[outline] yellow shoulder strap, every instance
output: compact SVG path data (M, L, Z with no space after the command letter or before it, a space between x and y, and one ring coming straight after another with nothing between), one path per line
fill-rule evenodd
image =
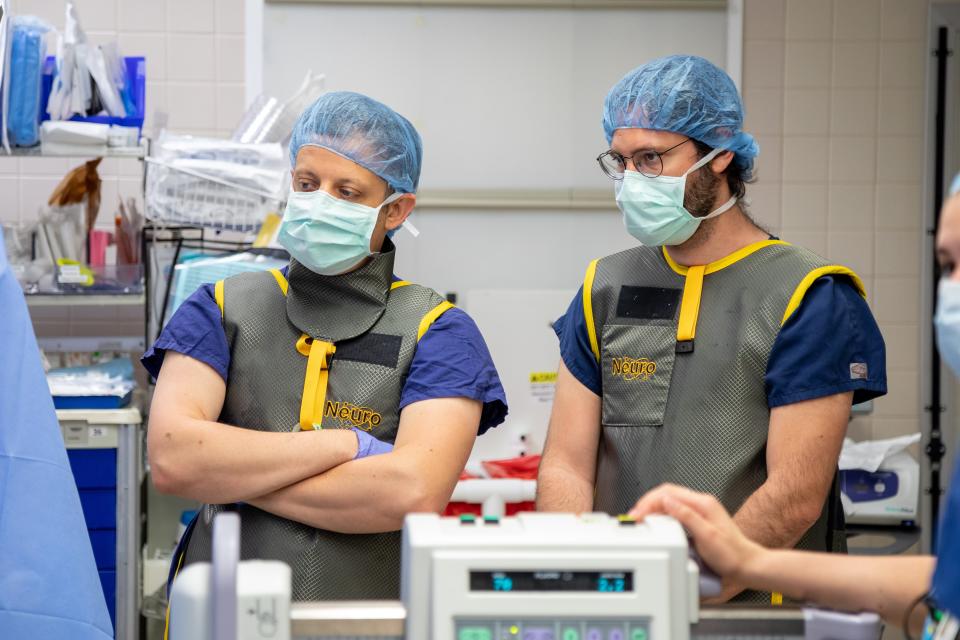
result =
M585 275L583 285L583 307L586 326L591 349L597 361L600 362L600 355L594 320L592 305L592 288L595 276L596 269L599 259L594 259L588 266Z
M426 314L422 318L418 328L417 339L418 343L425 334L433 323L444 313L455 306L450 302L445 300L437 305Z
M288 281L279 269L271 269L270 272L274 277L278 284L284 296L286 296L288 291Z
M220 280L215 283L214 291L215 297L216 302L221 314L221 318L225 317L224 316L224 280Z
M849 277L861 296L866 298L866 289L860 277L853 271L846 267L838 265L829 265L812 270L804 277L791 296L781 321L782 327L800 306L807 292L818 279L827 275L840 275Z

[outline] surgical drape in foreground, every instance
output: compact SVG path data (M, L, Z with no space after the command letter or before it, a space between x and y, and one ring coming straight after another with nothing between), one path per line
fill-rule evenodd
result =
M20 288L8 265L0 230L0 402L0 638L29 638L39 640L107 640L114 636L73 476L67 457L24 298Z

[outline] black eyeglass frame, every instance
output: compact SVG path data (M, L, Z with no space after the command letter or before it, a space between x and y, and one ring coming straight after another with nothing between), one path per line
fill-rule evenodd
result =
M641 149L637 151L629 158L639 173L649 178L655 178L662 175L664 165L663 156L687 142L691 142L693 138L688 138L661 152L654 149ZM627 164L627 157L610 149L599 155L596 159L601 169L605 175L614 180L622 180ZM641 170L642 162L636 161L639 154L652 152L656 154L659 162L659 171L654 174L648 173ZM604 162L604 158L613 158L621 167L619 174L612 173L610 168Z

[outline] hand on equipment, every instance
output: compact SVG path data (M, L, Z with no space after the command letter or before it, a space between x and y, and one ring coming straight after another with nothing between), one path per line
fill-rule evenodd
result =
M351 429L356 433L358 441L358 446L357 453L354 457L355 460L374 455L389 453L393 450L393 445L379 440L368 433L355 427Z
M695 549L705 563L723 579L726 587L732 582L741 583L741 577L745 575L747 567L758 560L766 550L746 537L720 503L714 496L671 484L663 484L644 495L628 514L639 520L653 513L669 515L679 521L691 536Z

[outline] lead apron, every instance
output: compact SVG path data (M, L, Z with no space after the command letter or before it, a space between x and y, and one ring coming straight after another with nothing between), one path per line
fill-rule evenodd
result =
M766 481L765 450L769 421L765 379L769 354L790 306L796 307L815 278L831 273L849 276L861 288L858 277L846 268L829 265L813 253L778 241L767 241L743 250L744 256L722 268L692 267L682 276L665 259L659 248L639 247L591 263L585 286L585 314L595 334L602 375L602 434L598 453L595 508L613 514L626 513L640 496L661 483L671 482L715 495L732 514ZM841 513L835 490L815 525L804 535L797 548L816 550L846 550Z
M289 270L289 287L280 272L238 274L218 285L218 300L222 300L223 323L231 354L229 382L219 422L264 431L289 431L301 428L362 428L381 441L393 443L398 428L400 395L419 338L434 319L452 306L432 290L403 282L390 284L395 253L391 246L362 269L349 274L330 277L318 276L293 260ZM213 518L219 511L236 509L241 517L241 559L281 559L293 568L293 600L392 599L399 598L400 533L344 534L318 529L268 513L250 505L204 505L186 550L184 562L209 561ZM383 487L384 491L404 491L403 487Z

